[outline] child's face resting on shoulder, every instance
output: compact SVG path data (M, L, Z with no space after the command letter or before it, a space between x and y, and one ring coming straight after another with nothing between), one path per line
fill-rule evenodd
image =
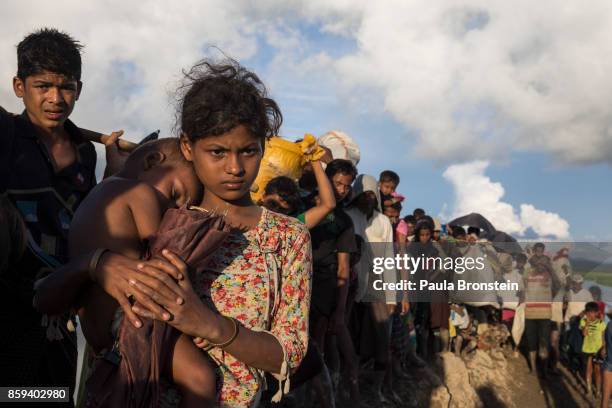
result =
M392 193L396 191L397 185L395 182L391 181L381 181L383 182L379 182L379 188L382 195L388 196L392 194Z
M207 136L191 142L185 135L181 139L181 149L187 160L192 162L198 178L202 183L207 194L226 202L237 202L241 200L250 200L250 188L257 175L263 153L261 140L253 135L246 126L240 125L219 136Z
M172 169L170 169L167 176L169 187L165 189L165 197L167 198L178 207L185 205L196 205L201 203L203 194L203 187L196 174L192 165L188 163L182 164L175 163Z
M589 321L593 321L597 319L598 315L598 311L587 311L585 314L587 320Z
M180 207L184 205L196 205L201 202L203 193L203 187L198 178L191 163L187 161L173 160L166 160L164 155L157 152L153 152L145 158L145 163L143 171L139 174L139 179L153 186L168 202L168 207Z

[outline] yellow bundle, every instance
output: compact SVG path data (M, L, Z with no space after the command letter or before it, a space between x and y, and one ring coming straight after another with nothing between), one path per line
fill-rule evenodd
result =
M251 197L255 202L259 202L269 181L274 178L280 176L285 176L290 178L297 182L301 176L304 165L310 161L318 160L325 154L325 150L318 145L315 137L310 134L306 134L302 140L298 142L291 142L280 137L273 137L266 141L265 150L257 177L251 189Z

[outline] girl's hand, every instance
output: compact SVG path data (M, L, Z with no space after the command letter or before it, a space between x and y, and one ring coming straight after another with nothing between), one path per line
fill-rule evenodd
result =
M208 339L217 337L220 327L218 315L209 309L195 292L188 277L188 268L181 258L166 249L161 253L165 259L157 259L140 263L139 268L149 279L133 279L129 282L133 291L141 297L151 299L158 305L157 309L146 310L136 306L132 307L133 312L141 316L165 321L180 331L190 336ZM171 297L164 295L164 292L169 289L179 297ZM175 281L176 276L181 277Z
M91 274L91 279L101 287L104 291L115 299L123 310L126 316L134 326L138 328L142 326L142 322L134 312L129 299L132 296L144 306L152 311L161 312L160 306L150 298L135 290L129 283L132 280L145 281L151 283L151 279L137 268L140 262L122 255L107 251L100 259L96 268ZM176 291L163 286L160 290L160 295L174 300L175 302L182 301Z

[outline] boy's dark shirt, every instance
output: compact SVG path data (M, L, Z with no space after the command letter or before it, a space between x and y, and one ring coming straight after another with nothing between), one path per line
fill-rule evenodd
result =
M357 250L355 241L353 224L351 218L341 209L335 208L322 222L310 230L312 240L313 264L314 268L327 267L331 265L337 265L337 252L353 253Z
M329 315L334 309L337 284L337 272L338 268L337 253L353 253L357 252L354 229L351 218L340 208L336 208L319 224L310 230L312 242L313 264L312 301L313 308L325 315Z
M58 340L48 340L48 329L40 324L43 318L32 306L34 281L42 274L68 261L68 233L73 214L86 195L95 185L96 152L92 143L82 138L78 129L70 120L66 121L65 126L76 148L77 158L74 163L56 173L49 152L25 112L20 115L12 115L0 108L0 194L6 195L22 215L28 231L28 247L21 261L0 276L0 326L3 334L0 338L0 385L41 385L74 386L74 376L76 372L76 334L66 329L65 316L57 326L64 339Z

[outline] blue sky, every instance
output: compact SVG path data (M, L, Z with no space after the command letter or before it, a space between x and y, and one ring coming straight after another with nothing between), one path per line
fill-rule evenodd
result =
M257 71L273 89L273 95L278 101L285 116L282 132L286 138L299 138L306 132L320 135L332 129L340 129L353 136L363 150L359 171L377 176L382 170L391 169L397 172L402 180L399 191L407 196L404 213L420 206L436 216L442 213L445 206L453 207L453 188L442 175L447 163L424 157L415 151L414 131L398 122L387 112L369 108L369 102L358 107L345 105L340 94L329 83L321 82L320 78L305 78L298 83L268 75L270 70L269 61L274 55L276 49L261 39L259 54L243 62ZM491 164L486 173L494 181L501 183L505 190L504 201L515 207L527 202L547 211L557 213L569 222L572 240L612 240L612 214L609 210L612 199L612 189L606 187L606 182L612 174L609 164L555 164L550 154L515 150L505 159ZM346 38L320 32L316 26L308 26L304 33L311 48L333 54L338 57L355 49L357 44ZM364 94L364 98L377 98L377 96ZM310 100L307 96L319 99Z

